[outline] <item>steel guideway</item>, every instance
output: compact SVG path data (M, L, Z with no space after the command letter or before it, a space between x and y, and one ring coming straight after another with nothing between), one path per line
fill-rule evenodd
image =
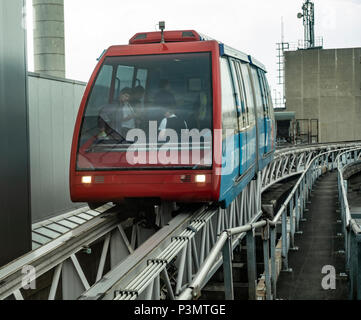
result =
M315 174L309 177L314 182L324 165L331 169L336 169L336 156L348 148L354 148L359 143L343 143L341 144L326 144L278 150L272 162L244 190L228 209L224 210L213 207L203 207L197 212L182 213L172 220L137 249L133 251L122 231L121 218L116 214L101 215L112 207L107 205L99 209L98 215L93 211L83 212L78 210L73 215L65 216L38 224L33 229L36 233L48 237L48 241L30 253L14 261L0 270L0 300L13 294L17 300L22 298L20 291L23 275L21 271L24 266L31 265L35 267L37 277L52 269L55 269L53 282L49 298L54 298L54 292L62 266L65 261L71 261L77 266L75 254L95 241L104 239L104 246L96 283L88 284L81 270L77 270L84 283L84 293L80 295L80 299L160 299L160 278L165 284L172 300L188 286L205 261L223 230L237 227L256 222L260 215L260 194L273 184L296 174L302 174L312 161ZM111 235L114 230L119 230L125 244L130 249L126 256L103 277L102 273ZM171 287L166 264L175 259L178 272L175 293ZM62 220L80 223L72 229L50 240L52 233L45 232L43 228L50 229L55 232L61 232L54 225L66 227ZM212 275L222 264L222 255L220 255L202 283L203 287ZM309 190L305 184L300 184L295 195L307 194ZM293 207L293 214L300 219L301 213ZM240 238L236 238L232 243L232 248L235 248ZM147 272L147 277L138 277L143 272ZM323 154L333 150L327 156ZM313 161L317 157L322 160Z

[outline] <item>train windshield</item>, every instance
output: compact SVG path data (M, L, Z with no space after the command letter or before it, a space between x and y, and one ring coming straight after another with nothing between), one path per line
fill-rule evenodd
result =
M211 53L194 53L107 57L98 73L89 95L83 118L79 140L77 166L78 170L126 170L151 168L160 169L178 168L197 169L209 169L212 165L212 121L213 109L212 94Z

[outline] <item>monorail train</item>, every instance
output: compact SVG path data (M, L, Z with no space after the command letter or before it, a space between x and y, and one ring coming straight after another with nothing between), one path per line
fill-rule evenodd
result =
M138 33L132 37L128 45L113 46L104 52L90 79L81 102L75 126L72 145L70 169L70 191L72 201L94 203L137 201L141 199L173 201L178 203L199 202L218 202L224 207L228 206L256 174L272 160L275 148L275 124L270 90L267 82L265 67L254 58L214 40L208 39L193 30Z

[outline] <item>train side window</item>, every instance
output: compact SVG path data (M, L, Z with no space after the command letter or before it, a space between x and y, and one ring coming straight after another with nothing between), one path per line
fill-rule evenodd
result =
M95 134L98 133L98 117L100 108L103 106L110 103L112 93L112 89L113 65L109 64L104 64L101 69L96 79L95 85L93 86L92 91L89 97L86 114L84 115L84 119L82 127L82 132L81 137L80 144L82 144Z
M274 112L272 99L271 92L267 79L264 73L264 81L267 94L268 99L269 111L272 119L273 117L274 119Z
M143 88L146 88L147 77L148 75L148 70L144 69L137 69L136 77L136 81L135 86L141 85Z
M257 71L257 69L253 67L251 67L251 71L254 88L255 97L256 102L256 106L257 114L261 117L265 116L264 115L264 107L261 90L260 84L260 80Z
M258 70L258 71L260 82L262 97L264 108L264 116L269 118L270 116L270 112L268 94L267 88L265 82L265 76L263 71L259 69Z
M132 88L133 81L135 69L136 68L124 65L119 65L117 71L115 81L115 89L113 98L115 102L119 99L120 91L125 88L127 87Z
M265 98L267 103L268 113L269 117L273 117L273 106L272 99L269 86L268 83L265 73L263 71L259 71L261 72L261 77L263 82L265 93Z
M147 69L140 69L136 68L135 76L133 84L133 93L130 101L133 108L134 107L140 109L144 109L145 96L147 83L148 71Z
M244 95L242 94L241 87L242 87L240 78L239 77L236 65L236 61L235 60L231 60L231 65L232 73L234 81L236 100L238 111L236 112L239 112L238 117L239 126L240 130L245 129L247 125L246 114L244 99Z
M249 126L250 123L249 118L249 111L246 94L245 91L245 87L244 82L242 78L241 69L241 64L239 61L235 61L235 65L239 82L239 86L242 97L242 104L243 120L245 127Z
M241 67L241 71L244 85L245 89L247 104L248 109L249 121L250 125L254 125L255 123L255 116L254 103L254 99L250 77L248 69L248 64L242 62Z
M89 98L88 107L91 110L96 109L96 112L98 112L98 107L104 104L109 103L110 97L110 91L112 79L113 69L113 65L103 65L97 77L95 85Z
M238 133L238 125L236 108L235 97L233 89L232 80L228 62L227 58L221 58L221 77L222 99L222 119L223 135L223 139L226 138L226 130L233 130L233 133Z

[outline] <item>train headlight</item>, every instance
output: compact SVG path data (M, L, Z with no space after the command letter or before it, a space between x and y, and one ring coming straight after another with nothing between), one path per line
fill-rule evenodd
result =
M196 178L196 182L199 183L205 183L206 181L206 176L204 175L197 175Z
M82 181L83 184L91 184L92 182L92 177L90 176L83 176L81 181Z

